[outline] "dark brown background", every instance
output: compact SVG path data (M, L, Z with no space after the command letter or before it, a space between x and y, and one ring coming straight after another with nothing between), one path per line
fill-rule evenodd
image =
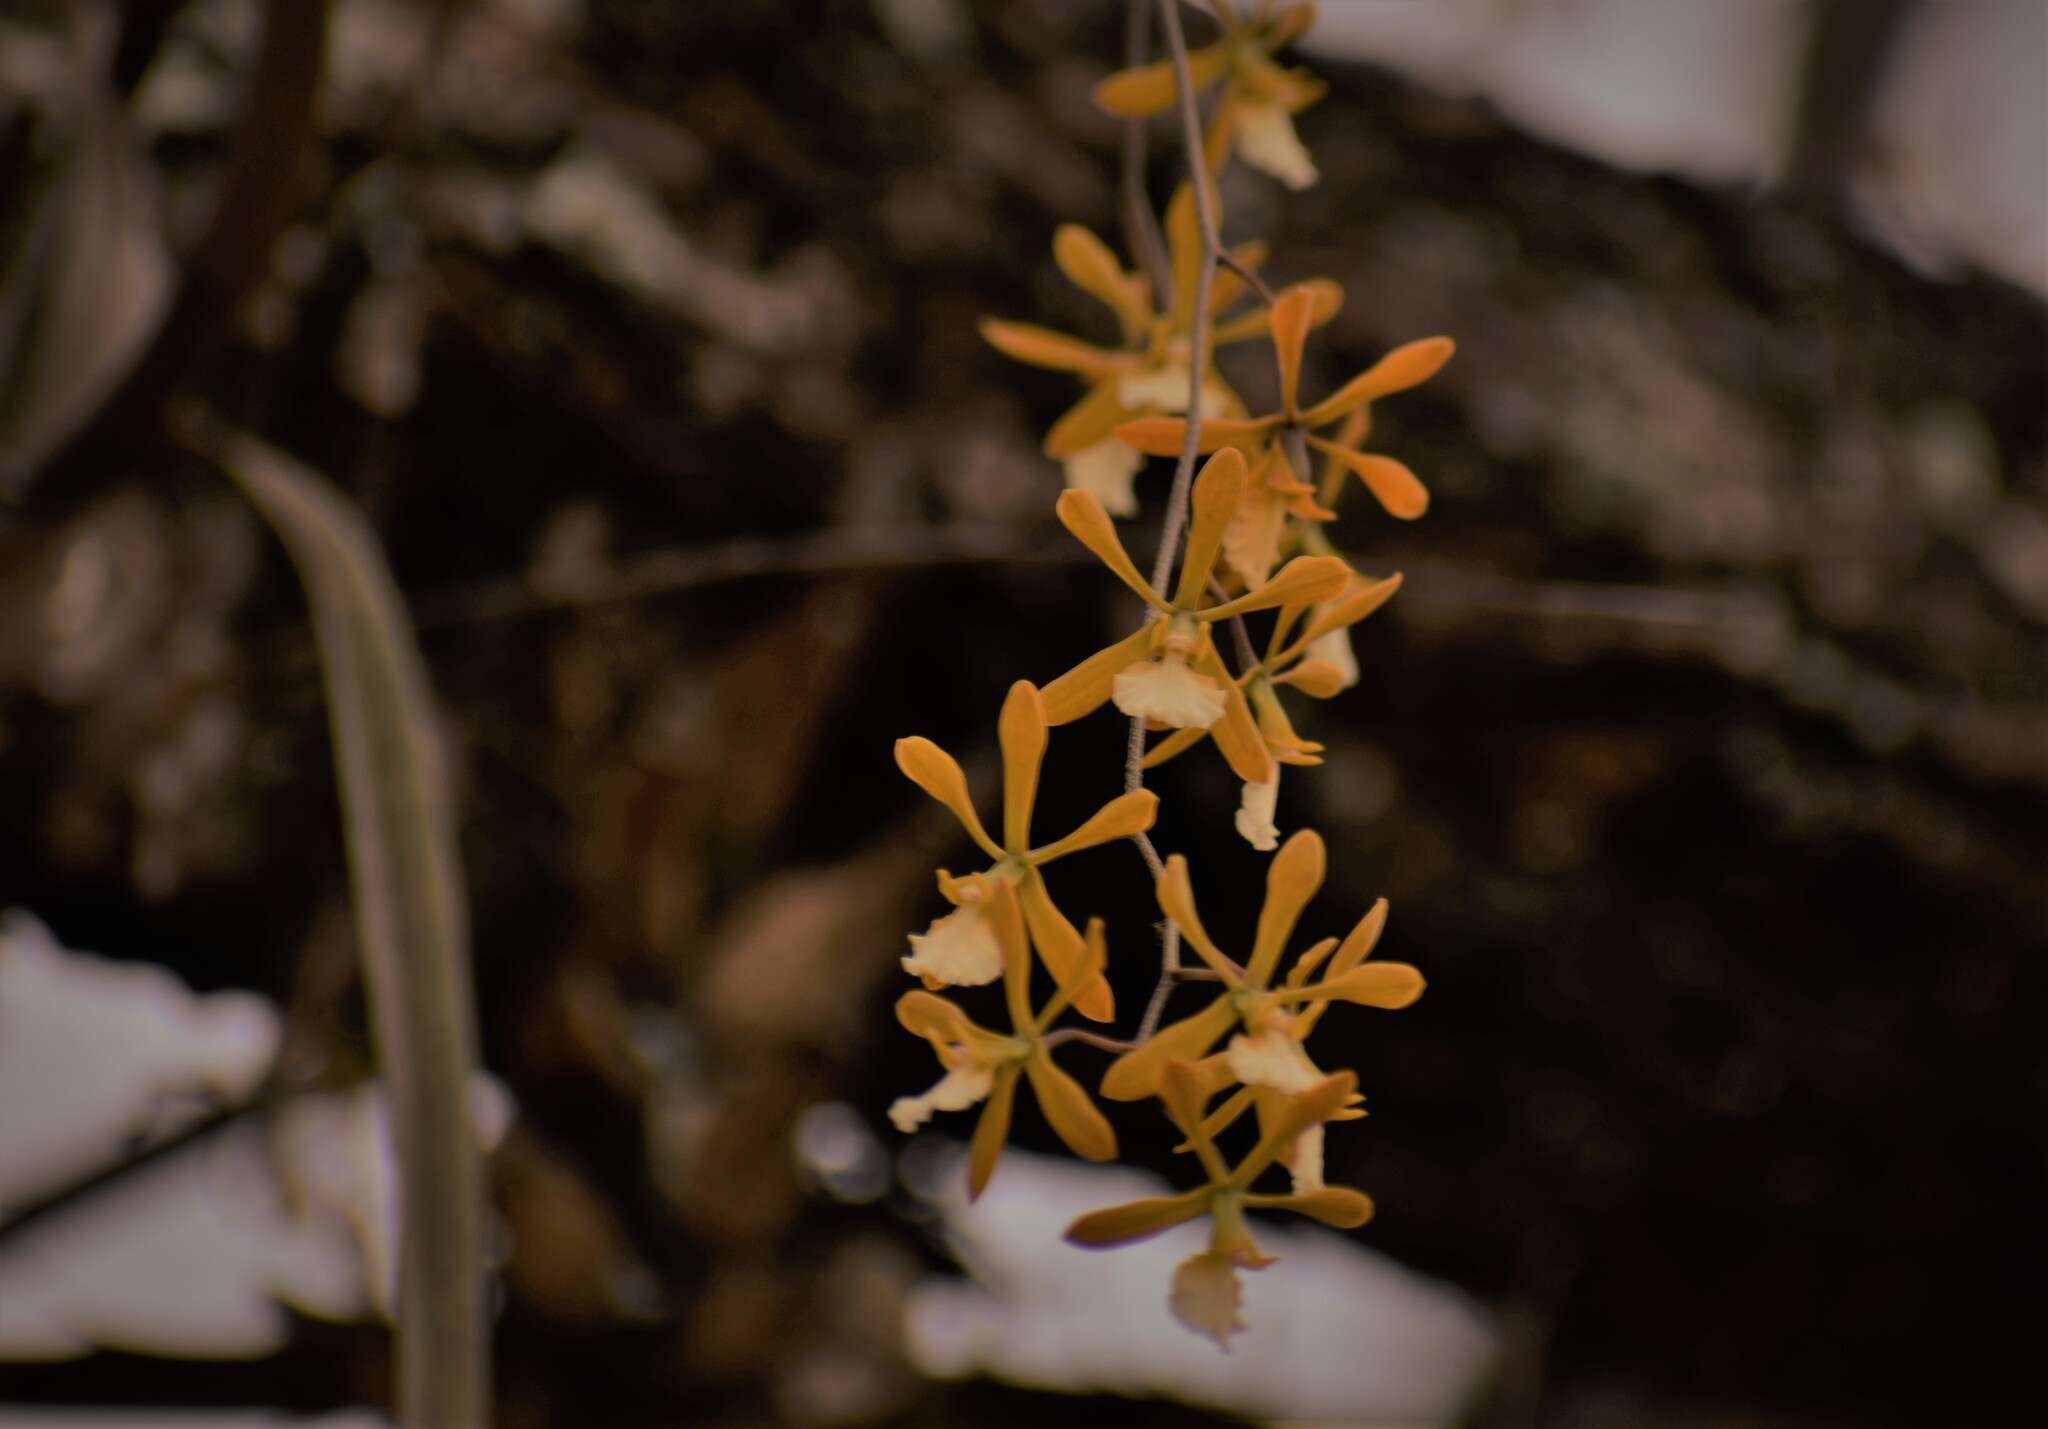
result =
M847 1365L846 1423L1203 1422L1192 1412L916 1382L885 1333L906 1283L944 1258L898 1202L841 1206L807 1192L787 1151L790 1119L813 1100L844 1097L870 1116L931 1077L928 1052L889 1018L902 932L935 912L928 870L964 850L889 764L892 738L927 733L987 774L1003 688L1058 673L1130 614L1048 520L1058 475L1034 447L1072 389L982 348L973 321L987 311L1108 337L1047 256L1058 220L1114 234L1115 131L1085 100L1123 44L1115 8L1037 1L961 10L958 34L906 40L861 5L592 3L559 32L472 17L450 30L436 83L415 84L426 7L343 5L305 163L277 165L240 222L286 229L229 261L163 365L0 510L0 904L31 908L74 945L164 961L198 987L257 987L287 1003L294 1057L339 1081L367 1067L317 676L290 571L229 490L153 434L167 400L192 395L322 470L369 510L414 605L457 757L486 1054L523 1109L496 1173L512 1240L499 1345L505 1425L801 1424L791 1378ZM1991 281L1927 282L1850 234L1825 197L1751 199L1603 169L1369 71L1340 69L1303 127L1325 177L1298 198L1252 178L1226 187L1230 232L1271 236L1277 279L1329 274L1350 294L1307 379L1318 389L1407 337L1451 332L1460 356L1429 388L1383 406L1378 438L1432 486L1429 519L1401 527L1352 506L1339 545L1410 582L1358 635L1365 684L1304 719L1330 764L1284 787L1282 827L1314 823L1332 842L1329 930L1390 897L1389 952L1425 969L1429 996L1400 1018L1333 1015L1320 1054L1357 1067L1375 1116L1331 1136L1331 1176L1367 1187L1383 1209L1361 1240L1467 1289L1503 1314L1509 1357L1485 1424L1974 1424L2033 1381L2027 1318L2042 1296L2042 954L2048 951L2048 345L2039 302ZM383 1335L310 1322L284 1355L247 1366L104 1358L0 1374L10 1398L332 1405L383 1399ZM159 120L142 136L181 252L193 252L235 148L229 118L256 54L166 4L131 6L116 86L176 63L217 89L221 111ZM1248 924L1260 865L1229 830L1235 785L1202 754L1166 773L1160 839L1212 872L1211 926ZM1063 903L1109 916L1126 1008L1149 988L1146 896L1135 855L1112 849L1062 868ZM1106 715L1056 739L1041 823L1065 825L1116 787L1122 730ZM118 553L116 592L64 649L37 615L65 554L90 538ZM40 157L77 135L24 100L0 124L5 212L32 213ZM533 209L580 153L612 166L592 241L558 241ZM1125 1114L1126 1147L1162 1166L1165 1140ZM1256 352L1231 371L1260 393Z

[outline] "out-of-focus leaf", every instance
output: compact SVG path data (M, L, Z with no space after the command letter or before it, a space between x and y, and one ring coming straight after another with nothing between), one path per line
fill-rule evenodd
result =
M228 473L280 534L307 591L327 687L355 910L380 1065L391 1091L403 1206L399 1283L399 1416L404 1425L480 1429L488 1420L488 1346L482 1242L482 1160L468 1129L467 1085L477 1059L464 893L426 677L405 610L373 535L361 517L324 479L273 447L198 416L181 423L188 441Z
M0 66L0 77L22 67L61 76L38 96L40 116L28 145L44 154L20 167L13 184L0 183L0 302L0 493L15 495L28 473L75 432L126 373L160 324L171 292L172 267L163 236L154 175L130 125L103 79L112 27L87 22L108 17L88 10L65 41L25 34L0 35L0 44L16 50L47 45L47 54Z

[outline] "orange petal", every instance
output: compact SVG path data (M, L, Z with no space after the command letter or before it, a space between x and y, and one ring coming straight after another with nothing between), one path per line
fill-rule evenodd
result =
M1007 1139L1012 1119L1015 1093L1020 1073L1019 1065L1012 1063L996 1070L993 1087L977 1123L970 1143L968 1186L969 1201L976 1200L988 1184Z
M1154 637L1154 627L1149 623L1130 636L1092 655L1044 687L1039 694L1050 726L1064 725L1093 712L1111 699L1116 673L1148 657Z
M1275 678L1274 683L1300 690L1304 694L1317 699L1330 699L1345 688L1345 673L1334 664L1326 660L1311 659L1302 661L1284 674Z
M1295 644L1303 648L1325 634L1354 625L1371 615L1397 593L1403 582L1403 575L1397 574L1375 581L1361 579L1342 597L1329 603L1314 616Z
M1334 596L1351 578L1350 567L1338 556L1298 556L1286 564L1270 581L1232 601L1198 612L1204 621L1216 621L1234 615L1296 603L1312 603Z
M1038 690L1029 681L1017 680L1010 688L1000 712L998 730L1004 773L1004 844L1009 853L1020 854L1028 847L1030 821L1048 738L1048 724Z
M1118 1146L1112 1127L1079 1083L1042 1052L1035 1052L1024 1065L1045 1120L1066 1145L1083 1159L1099 1162L1116 1158Z
M1426 984L1418 969L1405 963L1367 962L1342 975L1301 989L1301 996L1319 999L1333 999L1390 1010L1399 1010L1412 1004L1423 994Z
M1158 803L1157 795L1148 789L1131 790L1111 800L1069 835L1028 854L1028 861L1037 866L1065 855L1119 839L1132 837L1151 828L1156 818Z
M1150 747L1144 756L1143 767L1149 769L1164 763L1190 748L1208 734L1208 730L1203 728L1185 728L1176 730Z
M1185 181L1177 186L1168 203L1162 225L1168 248L1172 292L1168 329L1175 334L1186 334L1190 329L1196 287L1199 281L1203 245L1198 211L1192 186Z
M1106 963L1106 943L1103 920L1099 917L1090 917L1084 939L1085 955L1071 979L1058 985L1051 997L1030 1024L1030 1031L1040 1036L1073 1002L1078 994L1089 989L1100 979ZM1018 1024L1018 1031L1023 1031L1023 1024Z
M1066 1230L1065 1239L1074 1244L1092 1248L1106 1248L1144 1240L1201 1215L1208 1209L1211 1193L1209 1187L1201 1187L1175 1196L1142 1200L1089 1213L1075 1220Z
M905 993L898 999L895 1010L899 1024L915 1035L940 1043L959 1043L969 1041L976 1030L970 1019L952 1002L928 992L915 990Z
M1452 339L1440 336L1409 342L1389 352L1370 368L1349 381L1337 391L1301 414L1302 425L1319 428L1376 399L1420 385L1442 368L1456 350Z
M1122 365L1121 355L1100 347L1039 326L984 317L978 326L984 339L1006 355L1027 364L1099 378L1109 375Z
M1269 862L1266 895L1258 923L1253 952L1246 973L1247 982L1256 987L1267 986L1303 910L1324 881L1326 869L1326 850L1322 838L1312 829L1302 829L1289 838Z
M1149 1042L1119 1057L1106 1071L1098 1092L1106 1099L1114 1101L1134 1101L1158 1094L1165 1067L1172 1061L1193 1061L1202 1057L1238 1022L1236 1008L1227 994L1200 1012L1160 1029Z
M1250 589L1269 579L1278 560L1285 531L1287 513L1283 498L1264 482L1255 480L1249 485L1224 534L1223 548L1230 568Z
M1021 1033L1032 1025L1029 997L1030 967L1030 948L1017 897L1007 878L998 876L989 880L992 887L989 915L1002 953L1005 1000L1013 1031Z
M1193 897L1186 858L1175 853L1169 857L1155 885L1155 893L1160 908L1178 927L1182 937L1225 983L1234 989L1240 985L1239 976L1232 963L1216 946L1201 923Z
M1094 386L1059 418L1047 433L1042 444L1044 455L1062 461L1111 437L1118 425L1130 419L1132 414L1119 401L1116 381L1105 381Z
M1231 516L1243 496L1248 471L1242 454L1231 447L1217 451L1195 477L1191 499L1191 518L1173 605L1189 611L1200 605Z
M1179 457L1186 440L1187 422L1181 417L1147 416L1121 424L1113 430L1118 438L1147 455ZM1255 442L1280 419L1275 415L1253 419L1207 417L1201 421L1197 444L1198 454L1208 454L1230 444L1241 447Z
M1340 976L1350 971L1369 957L1384 931L1389 911L1388 899L1381 897L1343 940L1330 966L1332 976Z
M1259 1208L1293 1211L1340 1229L1351 1229L1363 1225L1373 1217L1375 1207L1371 1199L1363 1193L1347 1187L1324 1187L1313 1191L1293 1195L1249 1196L1245 1198L1247 1204Z
M1329 1120L1339 1112L1356 1090L1356 1074L1343 1070L1295 1096L1289 1097L1255 1147L1237 1167L1232 1179L1239 1186L1251 1185L1259 1174L1287 1151L1302 1131Z
M1170 609L1137 569L1120 541L1113 522L1096 497L1085 491L1070 489L1061 493L1056 504L1056 514L1064 526L1114 574L1153 608L1165 613Z
M1094 1021L1110 1021L1114 1015L1113 993L1099 971L1090 979L1085 978L1089 950L1084 938L1052 901L1037 870L1028 868L1016 891L1033 945L1056 983L1063 987L1075 985L1080 988L1072 1000L1076 1011Z
M1143 331L1149 315L1112 251L1098 236L1080 224L1064 223L1055 230L1053 248L1055 263L1071 283L1113 309L1128 336Z
M1230 678L1212 644L1205 644L1196 659L1195 667L1220 683L1225 695L1224 714L1208 731L1227 763L1240 779L1256 784L1268 784L1275 776L1272 755L1260 733L1241 686Z
M1289 287L1275 302L1271 316L1271 327L1281 389L1282 411L1290 413L1296 411L1301 367L1306 338L1310 330L1314 303L1313 294L1299 287Z
M900 770L926 793L951 811L978 845L994 859L1001 860L1005 853L991 839L981 823L969 797L964 775L956 761L932 741L918 735L897 740L894 748L895 760Z
M1429 502L1428 491L1406 465L1392 458L1340 448L1310 436L1307 440L1364 481L1383 508L1391 515L1404 520L1416 519L1426 512Z
M1095 85L1094 102L1107 113L1120 117L1144 117L1164 112L1175 105L1179 93L1173 60L1168 59L1117 71ZM1213 45L1192 51L1187 56L1191 82L1198 91L1214 83L1223 71L1226 55L1221 46Z

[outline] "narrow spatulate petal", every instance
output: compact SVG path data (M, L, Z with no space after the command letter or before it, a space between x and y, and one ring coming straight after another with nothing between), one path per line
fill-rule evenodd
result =
M1031 365L1097 378L1112 374L1124 361L1121 354L1040 326L985 317L978 325L983 338L1007 356Z
M1191 498L1191 519L1173 604L1189 611L1200 605L1230 520L1243 496L1248 471L1242 453L1233 448L1224 448L1213 455L1195 478Z
M1365 372L1347 382L1334 393L1301 414L1304 426L1322 427L1360 407L1385 396L1420 385L1438 372L1455 352L1455 344L1450 338L1438 336L1406 343L1387 354Z
M1177 102L1178 86L1174 62L1169 59L1117 71L1097 84L1093 96L1097 105L1109 114L1121 117L1143 117L1164 112ZM1192 83L1198 91L1214 83L1222 73L1227 56L1221 46L1213 45L1190 51L1187 58Z
M1087 492L1069 490L1062 493L1056 504L1056 514L1064 526L1131 590L1155 609L1165 612L1170 608L1139 572L1122 545L1111 519L1098 500Z
M1148 455L1178 457L1182 450L1187 428L1185 419L1180 417L1141 417L1115 427L1117 437ZM1209 417L1202 419L1197 448L1199 454L1212 453L1227 445L1237 445L1258 440L1280 420L1277 416L1245 419Z
M1213 942L1200 920L1193 896L1187 861L1183 854L1170 855L1155 885L1156 899L1162 911L1177 924L1183 938L1228 985L1234 988L1240 985L1239 975L1230 961Z
M993 1076L993 1085L986 1105L978 1120L970 1143L968 1188L970 1201L977 1199L988 1184L1007 1139L1013 1115L1015 1093L1021 1068L1013 1062L997 1070Z
M1367 1223L1373 1216L1375 1208L1371 1198L1363 1193L1347 1187L1325 1187L1300 1194L1269 1197L1247 1196L1246 1203L1256 1207L1291 1211L1340 1229L1352 1229Z
M1112 251L1098 236L1080 224L1064 223L1055 230L1053 248L1055 262L1068 280L1115 311L1127 335L1141 332L1149 315Z
M1362 480L1387 513L1403 520L1417 519L1426 512L1429 502L1427 489L1406 465L1390 457L1338 447L1312 437L1309 441Z
M1233 600L1200 612L1201 619L1211 621L1293 603L1323 600L1341 590L1350 577L1350 569L1339 556L1297 556L1286 564L1269 582Z
M1051 900L1038 871L1029 868L1017 887L1018 900L1034 947L1056 983L1062 986L1079 985L1073 1004L1078 1013L1094 1021L1110 1021L1114 1015L1114 997L1108 984L1098 971L1091 980L1084 977L1089 952L1085 939Z
M1048 457L1065 461L1104 441L1114 439L1115 429L1134 416L1119 400L1117 380L1105 380L1096 384L1057 420L1044 439L1042 449Z
M1197 666L1212 678L1223 682L1225 701L1223 715L1209 727L1209 733L1232 770L1240 780L1255 783L1264 783L1276 778L1274 758L1260 734L1243 689L1229 678L1212 646L1206 646L1198 653Z
M1044 754L1048 743L1048 726L1038 690L1027 680L1014 681L1000 710L998 730L1004 773L1004 845L1010 853L1021 853L1028 847L1030 822Z
M1324 881L1326 869L1326 848L1319 834L1310 829L1302 829L1288 839L1269 863L1266 895L1258 923L1253 952L1247 968L1247 982L1263 988L1269 984L1285 946L1307 904Z
M1282 410L1290 413L1296 410L1299 391L1299 381L1305 343L1312 324L1315 300L1312 292L1300 287L1289 287L1274 304L1271 315L1271 329L1280 382Z
M919 735L897 740L894 750L896 762L900 770L926 793L951 811L978 845L995 860L1005 856L982 825L969 797L965 777L956 761L932 741Z
M1071 1243L1090 1248L1107 1248L1144 1240L1201 1215L1208 1209L1211 1196L1206 1186L1173 1196L1146 1199L1089 1213L1078 1218L1066 1229L1065 1238Z
M1148 657L1153 641L1153 628L1147 625L1121 641L1094 654L1041 689L1041 699L1049 724L1058 727L1092 713L1111 699L1116 675L1124 669Z
M1165 1067L1172 1061L1193 1061L1203 1057L1238 1021L1234 1006L1227 997L1216 1001L1204 1010L1158 1031L1152 1040L1118 1058L1106 1071L1099 1094L1112 1101L1133 1101L1157 1094Z
M1040 1052L1024 1064L1042 1113L1053 1130L1070 1149L1086 1160L1101 1162L1115 1158L1118 1144L1112 1127L1079 1083Z
M1158 803L1157 795L1148 789L1129 791L1111 800L1068 836L1030 852L1029 859L1033 864L1041 865L1060 857L1118 839L1132 837L1151 828L1156 818Z

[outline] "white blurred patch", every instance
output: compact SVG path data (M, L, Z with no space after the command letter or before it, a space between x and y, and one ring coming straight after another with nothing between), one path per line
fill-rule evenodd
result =
M100 1348L191 1358L247 1358L281 1348L291 1329L283 1305L325 1319L355 1320L373 1308L387 1312L393 1296L399 1226L396 1174L383 1107L374 1087L296 1097L268 1124L253 1120L229 1126L13 1235L0 1248L0 1361L74 1358ZM509 1100L496 1084L480 1078L473 1097L480 1138L495 1142L509 1115Z
M275 1351L290 1333L286 1305L318 1317L344 1320L389 1307L394 1293L399 1227L398 1187L388 1122L376 1085L296 1096L270 1116L238 1120L23 1227L0 1242L0 1359L69 1359L102 1347L196 1358L247 1358ZM37 921L17 912L0 921L0 1188L0 1215L119 1162L145 1131L158 1136L197 1113L199 1093L235 1102L251 1095L275 1056L280 1034L276 1009L250 993L192 994L164 969L65 951ZM478 1077L471 1094L479 1141L494 1145L511 1119L510 1096L490 1078Z
M1782 173L1789 151L1812 9L1806 0L1726 0L1689 4L1615 0L1392 0L1325 6L1305 49L1382 64L1443 93L1484 96L1508 118L1538 135L1630 170L1671 172L1711 183L1768 183ZM1946 0L1919 6L1900 36L1849 184L1853 204L1878 235L1910 262L1937 274L1970 263L2048 296L2048 87L2040 81L2048 46L2048 7L2035 0Z
M276 1009L257 995L236 992L197 996L161 967L64 950L36 919L16 910L0 917L0 1088L0 1219L29 1199L89 1174L117 1158L123 1147L148 1134L164 1135L201 1112L201 1097L233 1102L246 1098L270 1068L280 1040Z
M1867 157L1852 177L1852 195L1862 215L1885 241L1924 270L1945 274L1965 260L2048 297L2048 87L2041 78L2048 63L2048 7L2035 0L1952 0L1917 7L1898 43L1896 61L1874 115Z
M1260 1419L1428 1425L1453 1423L1495 1356L1498 1335L1483 1314L1457 1290L1404 1269L1348 1238L1272 1216L1256 1218L1260 1245L1279 1262L1243 1276L1246 1329L1227 1354L1173 1322L1166 1302L1175 1265L1206 1247L1206 1222L1183 1226L1147 1242L1110 1251L1081 1251L1060 1239L1067 1223L1084 1212L1167 1191L1160 1180L1140 1173L1033 1155L1010 1148L980 1202L968 1205L957 1165L937 1176L928 1162L904 1167L905 1178L935 1201L950 1243L976 1280L934 1279L914 1289L907 1312L908 1351L921 1371L944 1378L986 1374L1006 1381L1061 1390L1163 1395Z
M1796 103L1796 83L1808 19L1799 0L1717 0L1710 4L1645 4L1640 0L1433 0L1427 4L1326 5L1306 49L1384 63L1448 93L1485 95L1509 118L1540 134L1632 170L1673 170L1713 182L1773 178L1782 166Z

